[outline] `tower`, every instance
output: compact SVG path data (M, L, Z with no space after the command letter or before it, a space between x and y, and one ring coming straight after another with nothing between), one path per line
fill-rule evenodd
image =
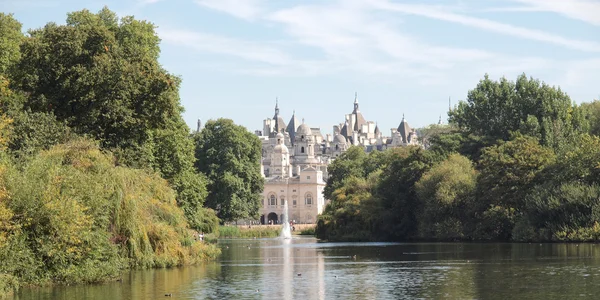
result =
M316 163L317 161L315 158L315 142L314 137L311 130L309 126L304 123L304 122L297 128L296 132L294 145L295 153L294 155L295 163L303 164L307 164Z
M284 136L281 132L276 135L276 144L273 150L271 161L270 171L272 172L269 174L275 176L288 177L290 173L289 151L287 147L284 143Z

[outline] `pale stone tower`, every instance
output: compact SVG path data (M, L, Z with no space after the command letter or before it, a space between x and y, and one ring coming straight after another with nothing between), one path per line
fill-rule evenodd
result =
M295 158L295 163L306 165L318 162L315 158L315 140L310 127L303 122L297 129L296 132L294 145L295 151L294 160Z
M287 147L284 143L284 136L282 133L278 133L276 136L277 141L275 142L277 143L273 149L272 157L271 161L270 174L273 176L289 177L290 172L289 151Z

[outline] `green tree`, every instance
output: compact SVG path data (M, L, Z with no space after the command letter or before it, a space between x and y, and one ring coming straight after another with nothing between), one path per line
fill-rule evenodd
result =
M224 221L232 221L245 218L257 218L262 196L261 195L264 182L260 169L262 146L260 140L243 126L236 125L231 119L221 119L208 121L202 131L195 136L196 148L196 166L198 171L206 175L209 179L208 194L206 206L215 210L219 218Z
M20 57L20 52L19 48L24 36L21 31L22 24L13 18L13 14L0 13L0 76L6 74L9 69Z
M484 149L482 157L479 163L480 174L478 185L480 190L480 194L490 201L486 203L519 209L522 203L521 202L528 190L534 182L536 175L549 165L555 161L555 156L552 150L539 144L534 138L523 136L519 136L510 141L501 143Z
M503 78L498 81L493 81L486 75L473 90L468 92L467 100L459 103L458 107L449 113L450 121L467 132L496 139L508 140L513 132L521 131L525 134L539 137L542 144L558 150L564 145L574 140L579 133L587 132L588 124L581 108L571 102L569 96L558 88L551 86L522 74L513 82Z
M427 239L431 238L438 239L461 239L465 238L463 225L467 218L466 212L474 200L477 174L471 161L467 158L458 154L452 154L446 159L425 173L415 185L417 195L422 204L422 209L419 215L419 237Z
M344 180L351 177L366 178L373 172L378 170L388 163L387 152L377 151L373 151L367 154L363 147L353 146L334 160L328 167L328 175L327 184L323 192L326 199L332 199L334 191L344 185Z
M68 127L62 122L57 121L52 113L46 113L38 112L34 113L27 111L22 111L13 116L13 135L9 144L9 149L18 157L22 158L31 156L42 150L47 150L54 145L67 142L72 136Z
M149 130L166 129L170 121L179 119L182 111L178 96L179 79L165 71L158 62L159 40L151 23L135 20L131 17L125 17L119 21L114 13L104 7L97 15L86 10L70 13L64 26L51 23L42 28L30 31L31 36L22 43L22 56L15 68L13 85L29 95L23 107L34 112L53 113L57 120L65 123L77 133L89 135L99 140L105 148L130 147L143 144L148 140Z
M525 205L526 196L536 183L536 177L548 166L555 162L556 157L552 149L540 145L535 138L524 136L517 136L511 140L484 149L479 165L480 172L477 185L477 201L473 209L480 212L481 222L476 230L476 238L510 240L515 215L522 213Z
M355 177L353 176L344 179L341 186L332 193L330 204L327 205L324 212L318 218L315 233L318 238L339 241L369 241L377 238L377 231L380 212L379 211L378 204L372 196L372 192L377 183L377 173L371 175L369 179Z
M586 111L587 116L590 125L590 129L589 133L593 135L600 136L600 100L595 100L588 103L581 103L582 108Z
M114 12L105 7L96 14L84 10L68 14L66 25L47 24L44 28L30 31L31 37L22 44L22 56L15 69L13 86L26 93L27 97L19 104L8 101L17 113L14 117L16 130L21 135L12 142L11 147L16 153L30 154L65 140L66 132L72 132L99 140L103 148L114 152L120 165L153 170L169 181L178 193L177 202L183 207L194 228L201 228L194 216L208 214L203 208L206 192L206 178L194 170L194 145L189 129L181 117L182 112L178 92L180 79L164 70L158 62L160 41L151 23L137 20L130 16L119 19Z
M416 146L410 146L406 147L389 149L389 162L382 171L381 176L376 189L375 195L380 201L382 209L381 217L382 223L382 229L387 236L387 239L396 240L402 240L414 238L417 233L417 213L420 209L420 204L417 198L415 188L415 184L421 177L426 172L436 163L436 159L432 152L428 151Z

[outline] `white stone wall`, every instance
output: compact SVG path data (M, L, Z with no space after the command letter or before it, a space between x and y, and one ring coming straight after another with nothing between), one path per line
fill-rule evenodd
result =
M325 186L322 177L322 172L313 171L311 172L301 172L300 178L293 178L282 180L278 182L271 181L265 183L262 206L260 210L261 216L264 216L264 222L267 223L269 214L273 213L277 214L277 218L280 223L283 212L283 201L288 201L289 219L290 221L294 220L298 223L315 223L317 219L317 215L323 212L325 200L322 192ZM274 194L277 200L276 205L270 205L270 196ZM311 196L312 203L307 205L307 195Z

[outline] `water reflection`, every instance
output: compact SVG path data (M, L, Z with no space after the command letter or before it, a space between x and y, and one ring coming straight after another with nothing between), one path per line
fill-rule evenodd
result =
M161 270L132 271L119 282L113 282L103 285L24 289L15 298L24 299L165 299L165 294L170 293L177 299L425 299L447 298L452 299L552 299L591 298L600 293L600 286L595 284L600 278L600 247L593 244L513 244L425 243L403 244L381 243L321 243L309 238L296 238L291 240L267 239L245 240L225 240L221 242L223 254L219 261L198 266Z

